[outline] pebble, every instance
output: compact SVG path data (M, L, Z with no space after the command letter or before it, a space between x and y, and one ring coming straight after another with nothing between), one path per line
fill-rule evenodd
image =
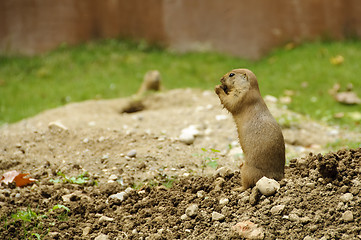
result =
M190 217L195 217L198 213L198 205L196 204L192 204L185 210L185 214Z
M126 156L132 158L136 157L137 151L134 149L133 149L129 151Z
M206 193L202 190L201 190L196 193L198 198L204 198L205 194Z
M90 233L91 229L91 227L90 226L86 226L83 230L83 231L82 235L85 236L86 236Z
M96 237L95 238L94 240L108 240L109 238L109 236L102 233L100 234Z
M180 218L182 219L180 220L185 220L189 218L187 214L183 214Z
M132 188L128 187L125 191L119 192L120 193L110 195L109 198L118 199L121 201L125 200L124 199L124 196L129 193L133 190Z
M50 122L48 125L49 130L54 133L59 132L67 131L68 129L67 127L60 122L56 121L57 122Z
M346 193L344 194L340 197L341 201L345 203L350 202L353 198L353 194L351 193Z
M216 170L216 175L224 178L227 177L231 176L233 174L231 169L230 169L227 167L220 167L220 168Z
M280 186L280 185L276 180L267 178L268 177L262 177L261 179L257 181L256 186L261 193L266 196L269 196L274 194L279 190Z
M273 206L270 210L270 212L274 215L278 215L282 214L283 210L285 209L285 205L275 205L277 206Z
M182 132L180 136L179 135L179 140L184 143L188 145L193 144L193 143L195 140L195 136L193 134L185 132Z
M308 234L307 236L302 239L305 240L313 240L315 239L310 236Z
M98 221L99 223L106 222L110 222L114 221L114 218L112 218L105 216L101 216Z
M256 224L250 221L243 221L238 223L232 227L233 234L235 234L242 238L248 239L252 239L257 240L264 239L264 233L263 229Z
M222 214L217 212L212 212L212 221L221 221L225 219L225 215Z
M345 211L342 215L342 220L346 222L350 222L353 221L353 213L349 210L347 211Z
M118 176L117 178L117 175L113 174L111 175L110 175L108 179L113 181L117 180Z
M199 135L201 133L196 125L190 125L189 127L182 129L181 133L179 137L179 140L184 143L189 145L194 143L193 142L195 141L195 137Z
M48 232L47 237L49 237L51 239L58 239L60 235L60 233L58 232Z
M225 205L229 203L229 199L227 198L222 198L219 200L219 204L221 205Z

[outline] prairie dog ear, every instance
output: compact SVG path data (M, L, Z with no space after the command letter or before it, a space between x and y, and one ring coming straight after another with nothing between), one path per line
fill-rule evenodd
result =
M248 77L246 73L242 73L241 76L244 80L248 81Z

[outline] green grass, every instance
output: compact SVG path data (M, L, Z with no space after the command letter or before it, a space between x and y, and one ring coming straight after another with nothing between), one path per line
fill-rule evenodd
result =
M361 97L361 66L361 41L307 43L290 50L280 49L276 50L266 57L259 61L250 61L215 53L193 53L179 54L166 51L154 46L150 46L143 42L139 43L119 40L103 40L74 47L63 46L56 50L44 55L33 57L0 57L0 124L7 122L11 123L36 114L46 109L53 108L70 102L81 101L88 99L111 98L130 96L136 92L140 85L144 74L149 70L156 69L161 72L164 84L166 89L189 87L207 89L213 89L223 74L234 68L248 68L254 71L258 78L262 94L269 94L278 97L283 96L285 90L293 90L295 94L289 108L296 111L314 118L326 120L354 128L360 126L360 120L357 113L360 112L361 106L346 106L334 101L327 91L338 81L344 89L348 83L352 83L357 94ZM334 65L330 63L330 58L341 54L345 60L342 65ZM333 119L333 113L344 112L346 117L340 119ZM303 82L309 83L307 88L301 88Z

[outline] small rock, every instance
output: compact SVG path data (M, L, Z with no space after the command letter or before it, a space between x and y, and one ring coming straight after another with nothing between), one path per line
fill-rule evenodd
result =
M247 239L259 240L264 239L264 233L263 229L257 226L257 225L250 221L242 221L244 222L240 222L233 226L232 229L233 233L239 236L240 237Z
M134 149L133 149L129 151L126 156L132 158L136 157L137 151Z
M345 211L342 215L342 220L346 221L344 222L349 222L353 221L353 214L352 212L348 210L349 211Z
M121 201L123 201L126 194L130 193L132 190L132 188L128 188L124 191L120 192L119 193L110 195L109 198L113 199L117 199Z
M278 215L282 214L283 210L285 209L285 205L275 205L277 206L273 206L270 210L270 212L274 215Z
M229 199L227 198L222 198L219 200L219 204L221 205L225 205L229 203Z
M59 230L63 230L68 228L68 224L63 222L64 223L60 223L59 227L58 225Z
M256 186L261 193L266 196L268 196L272 195L278 191L280 187L280 185L276 180L267 178L268 177L262 177L261 179L257 181Z
M197 136L201 133L196 125L190 125L189 127L182 129L181 133L179 137L179 140L184 143L190 145L191 143L192 145L194 141L196 136Z
M108 179L113 181L117 180L118 176L117 178L117 175L113 174L111 175L110 175Z
M296 222L300 220L300 218L297 214L291 213L289 216L289 220L292 221Z
M60 233L58 232L50 232L47 234L47 238L48 237L51 239L58 239L60 235Z
M306 187L310 188L311 189L315 189L316 185L314 182L308 182L310 183L306 183Z
M259 191L258 188L254 187L252 190L252 191L249 197L249 201L252 206L256 205L258 202L260 198L260 196L261 196Z
M114 221L114 218L112 218L105 216L101 216L98 221L100 223L106 222L110 222Z
M193 143L195 140L195 136L193 134L185 132L186 133L181 133L180 137L179 135L179 140L184 143L188 145L193 144Z
M196 193L198 198L204 198L205 194L206 193L202 190L201 190Z
M223 185L225 182L225 180L223 178L219 177L217 178L216 178L213 184L214 185L214 189L215 191L219 191L222 190Z
M232 169L230 169L226 167L222 167L216 170L216 175L217 175L224 178L227 177L231 176L233 174L231 170Z
M185 210L185 214L190 217L195 217L198 213L198 205L196 204L192 204Z
M84 138L83 141L83 143L88 143L89 141L89 139L88 138Z
M353 198L353 194L351 193L346 193L344 194L340 197L341 201L345 203L350 202Z
M307 236L302 239L305 240L313 240L315 239L310 236L308 234Z
M212 212L212 221L221 221L225 219L225 215L222 214L217 212Z
M96 237L95 238L94 240L108 240L109 238L109 236L102 233L100 234Z
M182 219L180 220L185 220L189 218L187 214L183 214L180 218Z
M66 131L69 129L60 122L56 121L57 122L50 122L48 125L48 127L50 131L51 132L53 133Z
M90 233L91 230L91 227L89 226L85 227L83 230L83 234L81 235L86 236Z

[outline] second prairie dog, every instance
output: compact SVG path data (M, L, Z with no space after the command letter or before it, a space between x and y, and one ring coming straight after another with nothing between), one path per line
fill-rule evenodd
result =
M141 95L148 91L159 91L161 88L161 77L160 72L156 70L151 70L153 71L148 71L145 75L141 86L137 94L140 95Z
M285 147L283 135L280 127L268 109L260 93L257 80L255 74L247 69L235 69L221 77L221 85L216 86L215 91L224 107L232 114L237 127L239 142L243 150L245 158L245 162L241 168L242 188L246 189L255 185L258 180L264 176L278 180L280 180L284 177L285 155Z

